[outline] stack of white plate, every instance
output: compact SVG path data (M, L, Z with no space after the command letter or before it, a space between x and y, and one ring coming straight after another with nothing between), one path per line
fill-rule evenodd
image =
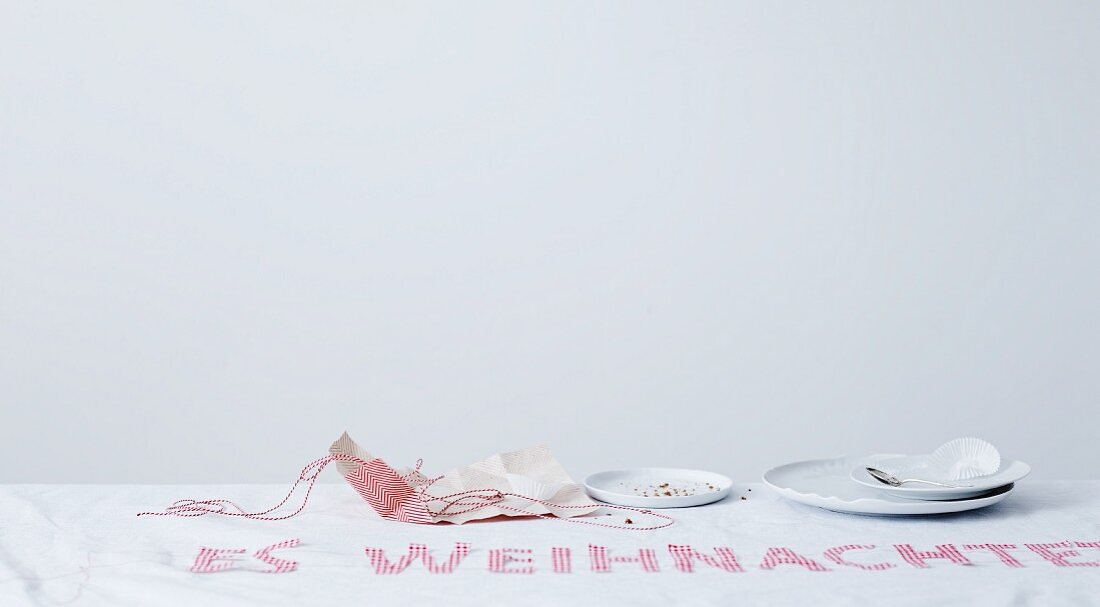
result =
M768 470L763 477L764 482L781 495L796 502L840 512L871 515L897 515L936 514L966 511L993 505L1007 498L1017 482L1030 473L1030 466L1023 462L1000 458L999 466L994 472L986 474L979 472L969 478L957 478L928 467L929 455L876 454L791 463ZM959 486L952 488L914 482L895 487L879 481L868 472L867 467L883 470L900 478L918 478Z

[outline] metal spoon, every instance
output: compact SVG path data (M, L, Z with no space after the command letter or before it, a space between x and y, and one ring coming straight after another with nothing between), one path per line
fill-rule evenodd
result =
M899 479L894 476L875 468L867 467L868 473L877 480L887 485L898 487L906 483L921 483L943 487L952 488L972 488L974 485L962 485L950 484L920 479Z

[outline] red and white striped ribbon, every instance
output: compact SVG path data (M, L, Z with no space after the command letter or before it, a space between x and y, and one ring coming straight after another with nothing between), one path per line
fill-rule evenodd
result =
M675 520L666 515L643 509L608 504L588 505L564 505L515 493L489 489L468 490L443 496L431 496L426 491L443 476L426 480L415 486L409 484L422 477L419 472L423 460L418 460L415 470L407 475L400 475L378 458L368 462L348 454L332 454L307 464L283 500L263 512L248 512L232 501L224 499L180 499L162 511L139 512L137 516L167 516L190 517L212 514L271 521L288 519L302 512L308 502L317 479L326 466L335 461L347 461L360 464L344 477L383 519L428 525L437 521L436 517L465 513L490 506L524 515L602 527L640 531L659 529L671 525ZM601 508L627 511L665 520L651 525L609 524L590 519L567 518L535 513L504 503L507 498L515 498L554 509L584 509ZM289 514L278 515L272 514L288 502L302 483L308 483L301 506ZM432 510L428 504L442 504L438 510Z

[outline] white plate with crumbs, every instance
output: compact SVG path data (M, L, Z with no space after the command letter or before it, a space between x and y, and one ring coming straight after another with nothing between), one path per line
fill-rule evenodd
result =
M588 495L597 500L616 505L656 509L698 506L718 501L726 497L731 492L732 480L721 474L700 470L669 468L635 468L595 473L584 480Z

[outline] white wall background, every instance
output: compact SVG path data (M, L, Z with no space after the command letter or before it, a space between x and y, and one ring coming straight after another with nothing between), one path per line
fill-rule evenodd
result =
M288 482L344 429L395 464L424 457L433 472L498 451L545 441L577 478L606 467L653 464L706 467L749 481L779 462L865 450L922 451L958 435L979 434L1036 467L1036 478L1097 477L1100 221L1100 4L1093 2L868 2L464 3L347 2L290 6L267 3L3 2L0 23L0 396L0 480L11 482Z

